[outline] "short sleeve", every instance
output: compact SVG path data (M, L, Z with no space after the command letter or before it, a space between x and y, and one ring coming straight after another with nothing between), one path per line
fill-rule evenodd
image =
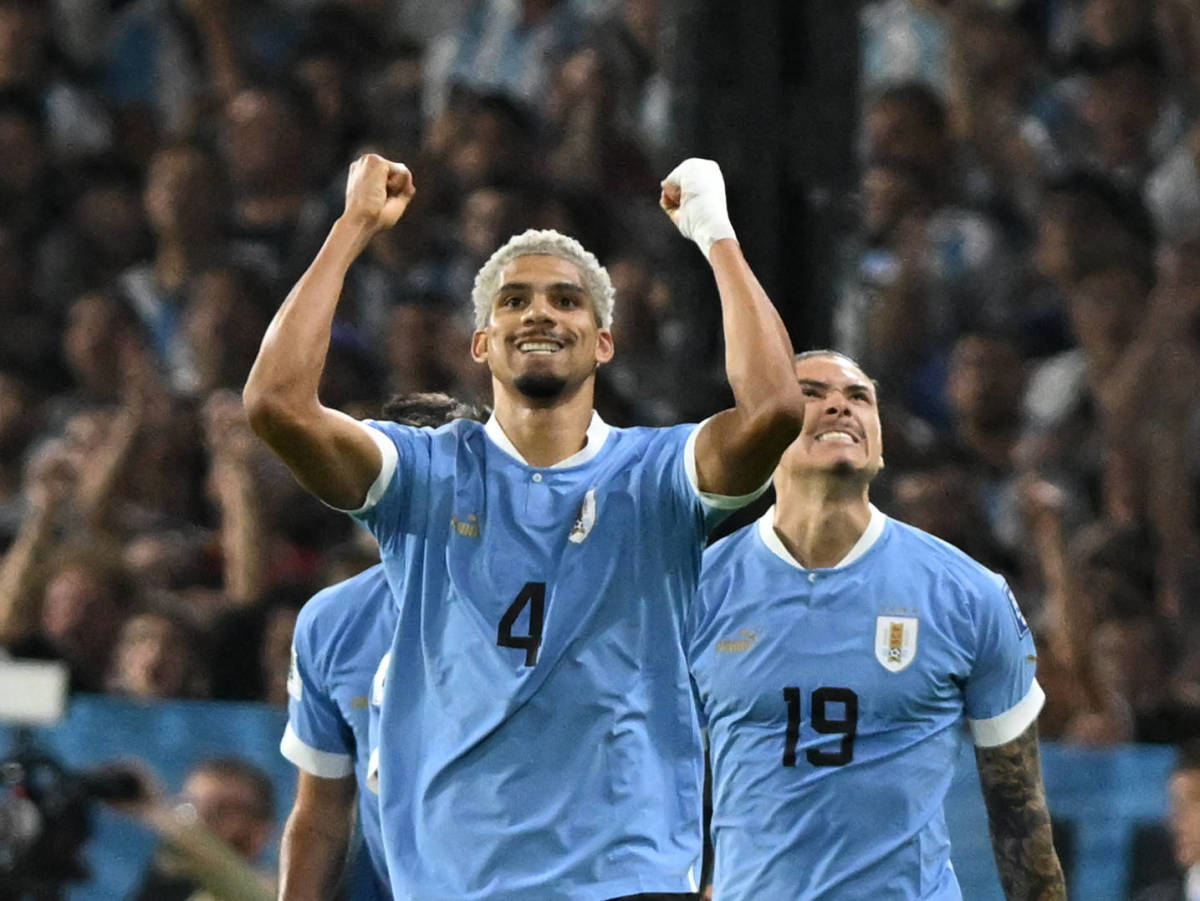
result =
M1030 629L1010 588L999 576L989 575L988 582L977 596L974 613L975 639L974 664L965 686L965 710L975 744L981 747L993 747L1014 740L1035 720L1044 702L1044 695L1035 678L1036 654Z
M339 710L314 662L311 639L303 615L297 626L292 653L292 662L288 677L288 722L280 747L282 755L307 773L323 778L342 778L353 774L355 745L352 732Z
M369 490L363 505L356 510L346 511L365 525L383 546L395 533L405 531L408 527L412 505L419 502L427 480L432 450L432 431L404 426L395 423L367 420L362 423L379 446L383 459L380 472Z
M761 496L771 484L769 479L755 491L749 494L740 496L725 496L702 491L699 485L695 453L696 440L700 431L709 420L707 419L697 425L691 427L683 451L683 472L686 478L686 487L691 496L699 500L703 508L706 526L711 529L730 514L748 505Z

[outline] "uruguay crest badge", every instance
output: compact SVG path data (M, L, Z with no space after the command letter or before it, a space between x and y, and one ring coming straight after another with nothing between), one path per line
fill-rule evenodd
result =
M919 621L917 617L903 616L879 615L876 620L875 657L882 666L891 672L898 672L906 668L914 659L917 647Z

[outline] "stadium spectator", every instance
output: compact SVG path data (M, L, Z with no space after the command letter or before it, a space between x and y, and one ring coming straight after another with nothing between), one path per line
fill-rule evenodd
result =
M1176 875L1147 887L1134 896L1133 901L1186 901L1193 896L1200 881L1200 747L1192 740L1181 747L1167 784L1169 804L1168 827L1172 843L1173 857L1178 870Z
M114 647L112 669L105 686L110 693L143 701L203 696L205 688L196 630L179 611L171 611L164 602L155 609L133 615L124 622Z
M163 842L154 864L147 871L133 898L137 901L267 901L274 896L271 874L257 868L274 829L274 789L268 776L255 766L235 757L206 759L191 769L185 779L178 805L168 805L153 790L130 810L160 836Z

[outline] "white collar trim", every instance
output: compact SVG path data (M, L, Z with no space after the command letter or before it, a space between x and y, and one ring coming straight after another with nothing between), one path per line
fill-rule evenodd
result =
M867 527L847 555L830 569L837 569L847 566L859 559L876 543L882 534L887 517L872 504L869 504L870 518ZM776 532L773 525L775 508L773 504L758 520L757 525L759 536L768 549L785 562L799 570L809 571L797 561L783 543Z
M570 456L548 467L536 467L540 468L555 469L579 465L588 462L597 455L611 431L611 427L602 420L593 409L592 417L587 429L584 447ZM485 433L499 448L522 464L530 466L506 434L493 413L484 426Z

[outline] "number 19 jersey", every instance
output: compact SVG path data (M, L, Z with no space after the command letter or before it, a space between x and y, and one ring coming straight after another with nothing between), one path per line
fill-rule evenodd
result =
M378 724L378 777L383 835L396 899L597 899L644 892L693 891L701 849L702 754L698 724L682 647L681 624L697 582L705 535L725 502L698 494L693 461L693 426L659 429L610 429L595 417L583 451L553 468L527 466L495 423L456 422L433 431L373 423L385 456L385 468L359 516L377 537L399 610Z
M859 898L875 901L960 900L942 808L962 745L965 719L978 746L1000 745L1017 737L1036 718L1044 697L1034 678L1034 648L1028 628L1003 580L948 544L872 509L869 527L850 554L836 568L806 569L796 562L773 530L773 512L709 548L687 631L689 660L707 725L713 772L714 897L719 901L786 898L807 901Z

